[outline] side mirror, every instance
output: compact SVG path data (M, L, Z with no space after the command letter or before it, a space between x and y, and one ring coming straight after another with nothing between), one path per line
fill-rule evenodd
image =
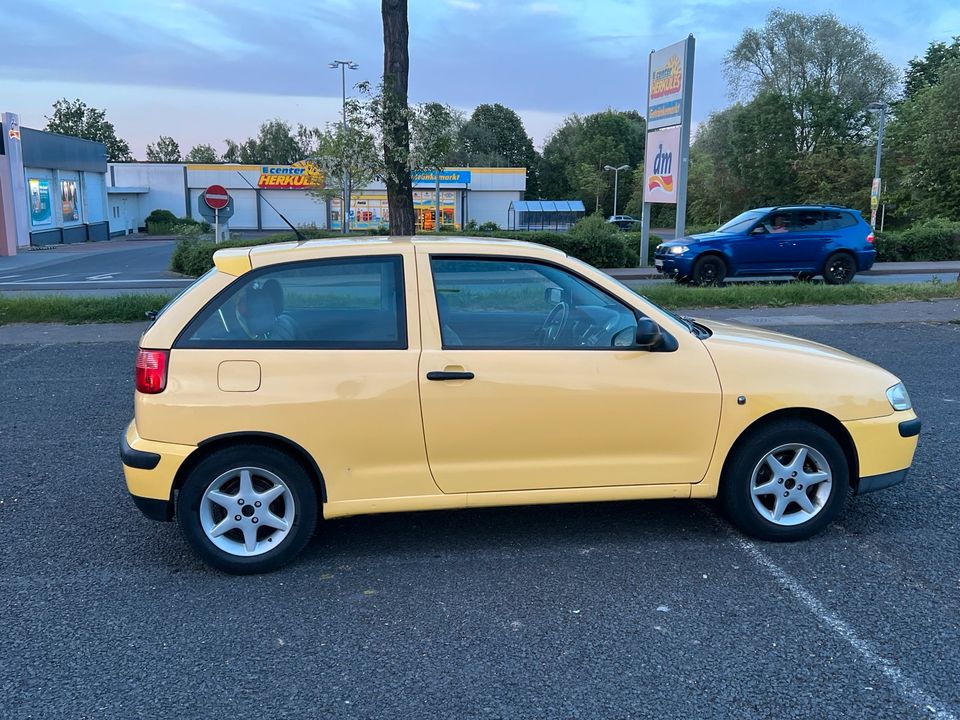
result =
M653 350L661 342L661 336L660 327L652 320L648 318L640 318L637 323L635 345L638 349Z
M661 343L662 339L660 328L655 322L648 318L640 318L635 329L631 327L625 328L614 335L611 345L618 348L630 348L642 350L653 350Z
M760 235L767 234L767 230L765 226L761 224L755 227L751 231L750 235Z
M545 303L553 305L557 305L563 301L563 292L562 288L556 287L550 287L545 289L544 296Z

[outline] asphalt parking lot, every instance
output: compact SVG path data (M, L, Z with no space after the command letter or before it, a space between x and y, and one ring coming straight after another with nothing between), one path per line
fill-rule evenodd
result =
M915 718L960 716L960 372L960 324L792 326L788 332L832 344L883 365L904 379L924 424L918 456L907 484L851 500L842 518L817 539L789 546L752 542L729 529L708 502L618 503L373 516L330 522L297 563L269 576L238 578L211 572L194 559L174 526L143 519L126 496L117 455L117 436L131 414L133 343L0 345L0 520L4 541L0 546L0 718L324 717L365 718ZM637 409L637 432L650 421Z

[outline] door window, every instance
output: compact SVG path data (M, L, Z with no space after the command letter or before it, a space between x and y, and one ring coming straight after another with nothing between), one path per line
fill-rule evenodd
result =
M246 274L211 302L187 327L178 341L178 347L228 347L245 348L278 347L343 349L401 349L407 347L402 265L400 256L377 256L287 263Z
M570 272L549 264L523 260L474 258L435 258L431 261L443 347L481 349L598 349L633 344L638 320L635 312L602 290Z

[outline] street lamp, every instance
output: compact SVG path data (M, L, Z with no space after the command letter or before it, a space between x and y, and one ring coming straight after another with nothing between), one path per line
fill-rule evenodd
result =
M615 181L614 196L613 215L617 216L618 194L618 176L620 171L629 170L630 166L626 164L616 167L605 165L603 170L615 172Z
M867 109L871 111L879 111L879 125L876 156L875 161L874 186L871 193L871 227L876 226L876 211L879 204L880 192L880 173L883 137L885 126L885 116L888 108L888 104L882 101L875 101L867 104Z
M341 159L344 171L341 216L341 225L342 233L346 234L348 230L350 201L350 176L346 164L346 147L345 149L347 124L346 113L346 97L345 74L346 69L356 70L359 66L355 62L348 60L336 60L329 63L330 69L341 69L342 91L342 114L341 137L343 155Z

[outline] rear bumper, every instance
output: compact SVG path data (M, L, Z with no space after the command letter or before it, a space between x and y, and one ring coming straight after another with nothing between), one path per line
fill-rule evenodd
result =
M144 440L138 434L135 422L131 422L120 438L120 455L127 488L136 506L148 517L155 520L170 521L173 517L173 486L179 469L195 447Z
M863 272L871 269L876 259L877 254L875 250L872 249L864 251L857 252L858 271Z

